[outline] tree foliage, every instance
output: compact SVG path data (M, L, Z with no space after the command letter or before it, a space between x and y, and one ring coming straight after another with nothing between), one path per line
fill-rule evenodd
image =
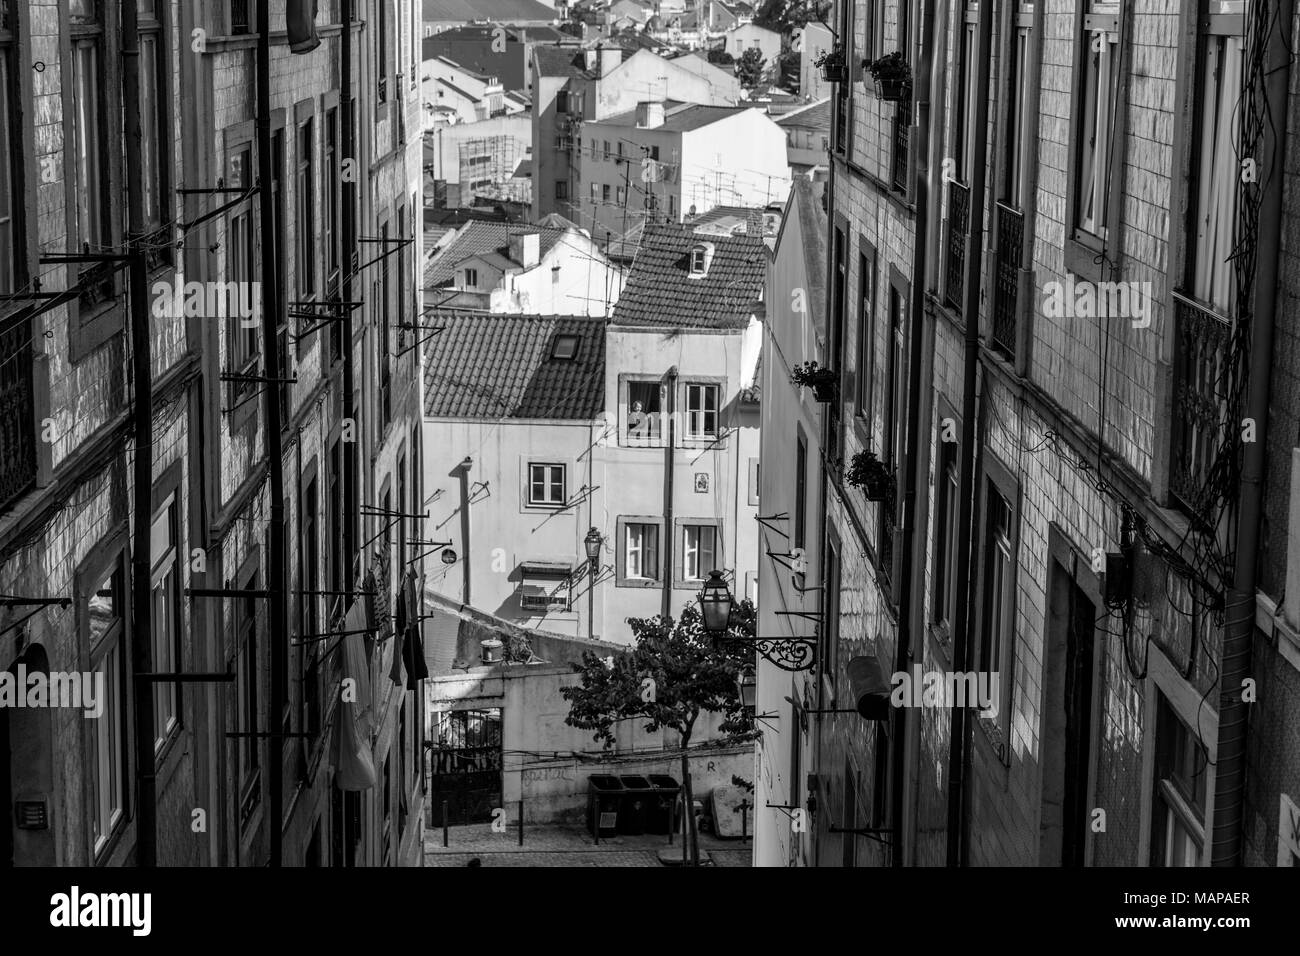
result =
M580 678L580 684L560 689L563 697L571 704L566 723L589 731L608 748L614 746L620 722L640 719L649 734L666 727L678 732L686 746L702 712L723 713L722 730L732 741L753 737L753 721L740 702L736 684L742 666L753 663L753 649L739 642L728 642L716 649L703 628L699 608L689 604L678 618L658 616L644 619L629 619L635 644L605 659L587 651L581 662L573 665ZM746 600L733 607L731 637L753 637L757 612L752 603Z
M740 81L742 88L751 89L759 84L763 78L766 61L760 49L752 48L745 51L736 63L735 74Z

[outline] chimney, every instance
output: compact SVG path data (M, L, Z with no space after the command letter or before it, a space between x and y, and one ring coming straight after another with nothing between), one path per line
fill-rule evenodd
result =
M598 45L596 49L599 60L598 78L605 78L621 63L623 52L619 46L610 46Z
M539 264L540 254L540 235L534 231L514 236L510 239L509 248L510 258L527 269L535 267Z
M584 57L584 68L589 71L595 71L599 62L599 48L588 48L583 51Z
M636 116L636 128L653 129L662 126L664 122L664 103L655 101L642 101L637 103Z

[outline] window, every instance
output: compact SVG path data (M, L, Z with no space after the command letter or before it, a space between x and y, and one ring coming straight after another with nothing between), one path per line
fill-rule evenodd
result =
M546 563L524 563L521 567L521 580L519 592L521 609L547 611L554 610L567 611L571 609L571 592L570 571L569 567Z
M555 183L555 196L556 200L565 201L569 199L568 182L558 179Z
M137 0L139 41L139 62L141 153L141 178L143 193L144 219L150 231L161 230L165 219L169 166L165 145L172 118L171 110L165 108L161 94L165 88L163 27L157 15L157 0ZM152 255L170 262L169 251L165 248ZM157 240L162 241L166 235L158 235Z
M74 246L94 252L105 251L113 245L110 199L114 189L108 145L112 140L107 119L109 112L102 81L107 74L105 51L105 32L99 0L70 0L70 19L72 78L70 102L65 102L65 114L71 117L75 177L72 182L75 217ZM82 305L91 308L111 298L114 290L113 273L99 265L84 265L81 273L95 276L83 286Z
M796 451L795 498L793 522L793 538L792 543L795 548L802 548L805 543L807 495L807 444L801 429L796 436Z
M590 198L593 203L600 201L600 184L593 182L590 185Z
M633 381L627 383L626 420L626 436L628 444L652 444L658 442L662 433L662 385L657 381Z
M979 671L985 675L999 674L999 687L1010 682L1010 653L1013 634L1014 584L1013 512L1011 504L1001 491L990 482L987 487L984 541L983 586L979 651ZM995 721L1000 728L1006 726L1007 718L1004 708L999 701ZM1002 759L1008 759L1005 750Z
M338 107L330 107L325 113L324 146L324 169L326 180L323 248L325 255L326 280L332 298L336 293L340 277L340 194L341 182ZM341 360L342 336L333 323L328 323L331 360Z
M685 391L686 397L686 439L713 439L719 437L718 407L720 386L715 385L687 383Z
M463 284L466 289L472 290L478 288L478 277L476 268L466 268L464 271L464 280Z
M1104 241L1107 237L1112 159L1116 153L1111 141L1121 133L1116 124L1119 84L1119 55L1116 4L1093 1L1089 7L1094 12L1084 17L1080 92L1077 107L1076 175L1074 198L1074 221L1076 228Z
M655 582L659 580L659 525L647 523L627 523L624 527L624 577L630 580Z
M668 196L668 213L670 219L675 220L677 215L676 208L676 200L674 195L670 193Z
M8 0L0 0L0 295L11 294L25 282L24 231L21 218L22 203L15 198L21 195L23 161L18 124L15 115L17 100L15 76L15 49L16 33L15 14L8 9Z
M242 35L250 33L251 22L250 17L250 0L232 0L231 7L231 35Z
M705 273L706 253L705 247L703 245L692 248L690 255L690 271L692 275L702 275Z
M566 503L566 466L562 464L530 463L528 467L529 472L528 501L529 505L557 506Z
M569 93L565 90L561 90L556 93L555 105L557 114L567 114L569 111Z
M960 58L960 65L954 76L951 152L955 163L955 176L960 183L970 184L975 160L975 150L978 138L972 128L977 110L977 58L978 54L976 32L979 2L966 2L962 28L955 38Z
M574 360L578 354L579 336L570 334L558 334L554 340L551 357L557 360Z
M611 156L611 149L609 141L605 140L603 143L603 159L606 161L610 160ZM594 140L593 142L593 150L594 148Z
M318 570L320 559L320 538L318 521L319 494L315 475L307 483L303 493L300 526L301 534L302 592L299 596L300 615L303 633L313 635L321 632L319 613L320 597L315 593L321 586ZM314 735L319 732L321 725L321 703L318 643L313 641L302 647L303 663L301 670L302 730ZM310 751L312 744L309 738L305 746Z
M841 572L841 544L833 532L827 534L825 556L823 624L820 635L821 643L818 667L828 685L830 699L835 700L838 671L838 643L840 628Z
M957 549L956 529L959 493L958 447L956 442L940 440L939 446L938 472L935 485L936 503L935 540L934 544L935 566L932 619L935 623L951 627L954 619L957 597L956 567Z
M315 295L315 260L317 241L314 230L315 222L315 184L313 159L314 143L314 120L309 117L298 126L297 186L296 207L297 216L296 235L298 241L297 256L297 288L300 300L309 300Z
M1021 12L1019 16L1020 24L1014 34L1008 72L1006 141L1002 188L1002 198L1012 209L1023 209L1025 194L1025 176L1028 127L1030 34L1032 15Z
M239 289L246 290L250 300L257 297L251 292L257 273L256 248L254 228L254 213L250 200L237 206L227 222L226 265L227 279L238 284ZM228 364L231 372L250 372L260 353L260 322L236 316L229 320L230 354ZM248 143L234 148L228 155L229 181L233 187L250 188L255 178L252 166L252 148ZM240 394L252 391L252 382L235 383L235 391Z
M151 581L152 669L161 674L181 671L180 595L178 508L176 495L172 494L153 518L151 529ZM159 751L180 728L180 683L153 682L155 751Z
M626 187L618 186L620 187L616 187L616 205L621 208L626 205Z
M126 810L126 782L129 776L125 731L127 724L127 650L122 639L124 626L125 576L119 551L111 568L100 577L93 590L86 594L85 617L91 669L103 683L103 710L91 729L88 762L91 769L93 797L91 828L94 855L98 856L106 847L114 832L124 819Z
M1239 180L1236 155L1240 120L1241 74L1244 41L1241 36L1212 34L1202 37L1201 63L1196 72L1200 85L1193 145L1193 181L1196 191L1190 199L1194 214L1194 256L1189 254L1190 284L1194 297L1228 315L1235 311L1235 270L1231 259L1237 215Z
M386 427L392 418L391 321L392 307L391 256L385 256L381 262L377 332L378 342L380 421L381 430ZM389 222L383 222L380 227L381 250L385 253L392 251L389 242Z
M389 6L390 0L379 0L376 4L377 23L376 36L376 75L378 79L377 99L381 104L387 101L387 81L389 69Z
M864 239L859 239L859 270L858 349L854 399L856 416L869 435L872 425L872 380L874 368L874 303L876 278L875 251Z
M717 528L712 525L698 525L688 524L684 526L683 541L683 578L689 582L701 582L707 579L711 571L717 568Z
M601 198L602 202L607 203L610 201L611 195L610 185L604 183L601 187Z
M624 144L622 140L616 141L617 153L617 161L621 162L624 155Z
M255 734L259 729L258 715L259 669L256 618L256 596L243 596L235 600L235 643L237 659L235 669L238 687L239 729L246 734ZM260 801L260 785L259 762L260 740L254 736L237 737L240 801L239 814L240 826L245 826ZM257 574L254 570L244 588L252 590L257 588Z
M836 152L844 155L848 153L850 143L852 119L851 96L853 87L851 82L839 82L835 84L834 94L836 99L833 126L833 133ZM846 65L847 74L850 79L854 72L855 58L853 46L853 33L854 3L839 3L839 27L837 34L843 45L843 61ZM900 43L900 49L906 48Z
M1151 861L1152 866L1193 867L1200 865L1205 838L1204 823L1208 785L1208 760L1196 735L1178 716L1163 693L1157 692L1155 777L1153 789L1153 815L1151 831Z
M271 148L272 162L271 193L273 216L273 234L269 251L277 265L276 270L281 289L287 289L287 279L285 262L284 199L285 130L277 129L272 133ZM277 343L277 367L275 373L280 396L279 407L280 418L279 427L283 429L287 426L291 410L290 359L288 345L287 311L282 307L277 309L276 331ZM277 288L277 301L283 294Z

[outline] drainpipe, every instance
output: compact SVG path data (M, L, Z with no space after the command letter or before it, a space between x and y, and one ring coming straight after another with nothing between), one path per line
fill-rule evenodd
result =
M1274 26L1269 35L1264 71L1266 104L1273 117L1271 136L1266 128L1260 160L1260 181L1266 185L1260 202L1260 222L1255 248L1263 251L1256 276L1247 415L1256 423L1256 441L1244 444L1233 586L1228 590L1219 705L1219 726L1211 864L1215 866L1241 866L1242 828L1247 770L1247 738L1249 709L1242 697L1242 682L1251 676L1255 623L1259 534L1263 510L1264 459L1267 443L1277 283L1281 238L1284 150L1286 143L1291 57L1287 49L1293 23L1295 0L1280 0Z
M962 433L958 527L959 543L955 580L966 583L968 600L958 601L955 612L952 669L969 672L971 652L970 631L970 608L976 596L971 577L974 530L977 377L979 348L979 315L982 265L981 258L987 168L986 159L992 23L992 2L981 2L978 9L977 34L977 61L979 68L975 113L971 128L977 139L971 179L962 313L965 329L963 375ZM965 855L965 828L964 783L970 725L966 707L953 707L948 780L947 866L962 866Z
M145 230L142 172L138 19L135 3L126 3L122 10L124 110L130 256L129 262L130 322L135 398L133 412L134 437L133 508L135 515L132 548L132 612L131 659L135 676L134 699L137 801L137 866L156 867L156 790L154 689L157 685L138 676L153 670L152 651L151 538L153 445L152 438L153 409L150 322L145 252L140 240Z
M661 569L662 581L662 617L670 616L673 578L673 546L674 542L673 527L674 460L677 368L674 364L667 372L667 442L665 447L663 556Z
M353 593L361 564L357 550L359 510L356 440L342 443L343 474L342 535L348 570L343 576L342 589ZM358 170L362 167L354 134L354 118L352 106L352 78L353 0L340 0L341 35L339 69L341 141L344 149L343 158L352 158ZM358 263L355 237L357 229L356 216L357 188L355 176L341 178L341 302L353 302L353 273ZM357 423L354 402L354 380L353 311L346 307L340 309L342 320L331 323L331 335L341 335L341 407L343 420Z
M470 534L471 530L470 513L469 473L473 463L472 458L466 456L458 466L461 502L461 536L463 553L461 557L463 580L463 604L471 605L471 587Z
M929 392L924 342L926 244L929 225L929 174L936 166L929 154L932 144L929 126L931 119L931 71L941 69L938 59L933 57L936 0L922 0L920 48L915 70L916 142L912 144L917 163L914 183L915 229L909 325L908 394L903 504L899 511L903 524L900 551L903 556L898 594L900 612L895 665L895 672L911 672L913 624L920 631L919 613L914 614L912 596L925 554L914 555L916 526L921 525L920 512L924 504L917 492L920 481L922 395ZM907 739L907 708L895 707L890 776L892 831L891 866L900 867L905 864L904 821L906 803Z
M271 732L269 738L269 866L281 866L283 827L283 735L277 732L285 707L284 680L287 669L287 624L284 523L284 496L281 389L277 328L280 314L279 263L273 255L262 255L262 319L266 376L273 381L264 382L271 529L267 575L269 631L273 638L270 648L271 692ZM256 98L260 227L264 237L275 235L270 117L270 73L269 6L259 2L256 59Z

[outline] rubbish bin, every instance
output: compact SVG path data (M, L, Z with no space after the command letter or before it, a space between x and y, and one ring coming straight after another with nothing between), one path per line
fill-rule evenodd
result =
M598 825L600 837L613 837L619 832L618 827L623 787L618 777L611 775L590 775L588 779L589 783L587 815L587 824L589 831L596 837Z
M676 832L677 820L676 808L681 785L672 776L651 774L648 778L650 784L654 791L647 821L647 833L665 835Z
M645 777L637 775L620 775L620 780L624 788L622 808L622 813L619 820L619 832L625 835L640 835L646 833L649 813L654 793L650 783Z

